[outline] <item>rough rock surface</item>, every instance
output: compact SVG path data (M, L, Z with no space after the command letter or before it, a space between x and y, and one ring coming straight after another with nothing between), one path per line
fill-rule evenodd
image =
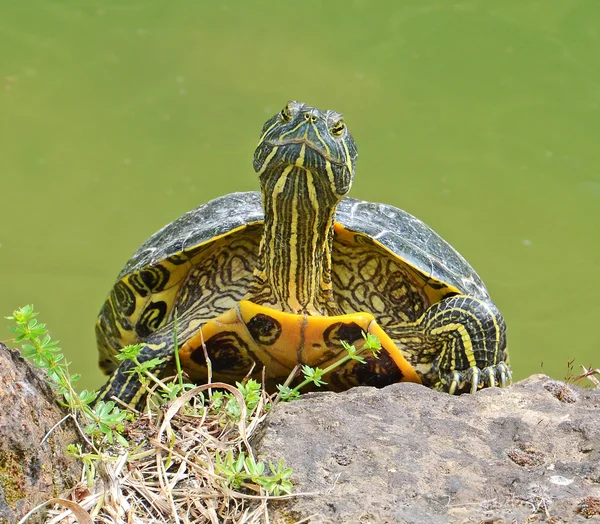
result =
M70 424L63 424L53 431L49 438L41 444L48 431L65 416L65 412L57 405L42 373L35 370L13 350L0 343L0 523L15 522L32 508L64 491L80 479L81 466L65 454L65 448L70 443L79 442L79 437ZM39 521L39 514L27 522Z
M317 493L272 505L272 522L295 522L301 519L316 523L364 523L531 522L535 521L568 522L587 521L584 515L600 521L600 504L600 391L585 390L554 381L545 376L535 375L504 390L495 388L457 397L430 390L415 384L398 384L383 389L357 388L341 394L316 393L274 408L256 445L257 456L270 460L282 459L294 470L295 491Z

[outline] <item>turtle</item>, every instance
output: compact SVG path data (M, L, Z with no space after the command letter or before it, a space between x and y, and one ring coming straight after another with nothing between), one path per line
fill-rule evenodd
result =
M264 378L267 390L284 381L300 364L324 369L345 355L346 342L362 352L367 333L378 337L382 348L378 354L363 353L364 363L352 359L324 376L327 389L341 391L358 385L381 387L406 380L451 393L475 392L481 388L511 384L505 321L478 274L461 255L426 224L405 211L387 204L367 202L347 196L355 175L357 148L341 114L292 101L265 123L252 162L260 182L261 192L238 192L216 198L181 216L150 237L124 266L100 312L96 325L100 369L110 376L97 398L106 400L116 397L128 404L138 404L144 396L132 362L116 359L121 347L141 343L140 363L158 357L164 359L157 372L164 374L173 363L176 346L183 369L197 383L211 379L231 383L251 377Z

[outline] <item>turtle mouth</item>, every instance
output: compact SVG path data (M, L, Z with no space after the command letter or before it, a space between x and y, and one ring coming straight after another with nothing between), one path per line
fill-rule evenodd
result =
M340 166L345 166L346 164L343 160L339 160L333 157L312 141L305 138L289 138L291 139L279 140L266 140L265 143L272 147L280 147L290 145L305 145L309 148L328 161L332 164Z

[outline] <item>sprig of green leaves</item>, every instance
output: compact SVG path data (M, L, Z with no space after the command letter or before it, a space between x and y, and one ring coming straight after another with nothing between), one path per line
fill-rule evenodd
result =
M377 358L381 348L381 343L378 337L374 334L362 332L364 343L361 349L357 350L355 346L350 344L345 341L341 341L342 345L346 351L347 354L324 369L311 367L306 365L302 366L302 372L305 379L292 389L288 386L278 385L279 397L284 401L289 401L299 396L301 389L311 383L319 387L327 384L322 378L335 369L352 360L365 364L366 360L361 356L364 351L370 351L373 356Z
M35 318L38 314L31 305L27 305L14 311L12 315L5 318L13 321L15 325L10 326L10 330L16 334L14 341L21 344L21 352L23 357L31 361L35 367L46 370L51 384L57 393L60 403L69 408L72 416L83 423L85 433L96 443L104 439L111 443L116 439L123 445L127 447L127 441L121 434L127 413L122 411L112 402L98 402L94 407L90 406L97 398L96 392L85 390L78 393L73 386L80 377L76 374L71 375L58 341L51 338L45 324L40 322Z
M290 494L293 486L290 480L292 473L292 469L285 466L282 460L276 465L269 461L269 472L266 471L266 467L264 462L257 462L253 456L242 451L235 455L231 449L222 456L220 453L216 455L216 473L224 478L227 485L235 489L239 489L240 487L249 483L253 483L259 486L268 494L277 495Z

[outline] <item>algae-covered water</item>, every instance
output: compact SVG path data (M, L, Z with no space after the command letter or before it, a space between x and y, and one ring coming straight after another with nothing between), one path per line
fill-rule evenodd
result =
M203 2L154 0L30 0L2 3L0 29L0 314L7 315L17 306L33 302L89 388L100 385L93 328L97 312L122 265L145 238L182 213L222 193L259 188L250 160L263 122L291 98L343 112L360 150L352 196L399 206L425 220L457 248L477 269L506 318L515 378L541 371L564 378L569 363L600 366L600 344L596 330L600 316L600 147L600 3L596 0L411 1L341 0ZM0 325L0 338L9 339L8 329Z

